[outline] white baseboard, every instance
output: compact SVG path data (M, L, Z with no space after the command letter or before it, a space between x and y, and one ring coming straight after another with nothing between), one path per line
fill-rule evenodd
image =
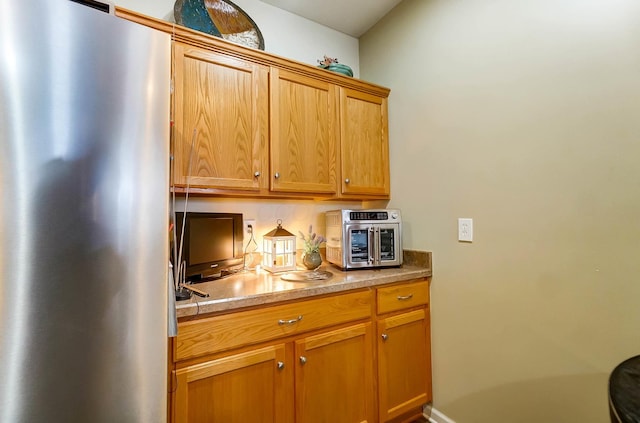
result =
M429 422L434 423L457 423L436 409L432 407L431 406L430 415L431 416L427 416L429 420Z

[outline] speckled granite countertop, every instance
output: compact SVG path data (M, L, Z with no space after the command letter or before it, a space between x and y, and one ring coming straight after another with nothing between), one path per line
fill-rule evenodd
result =
M334 275L326 280L295 282L285 281L277 274L272 274L264 270L243 272L218 280L198 284L193 286L209 294L209 297L192 296L191 300L177 301L176 307L177 317L182 318L223 311L228 311L246 307L268 304L332 293L427 277L432 275L431 253L404 250L404 265L399 268L371 269L342 271L330 264L323 264L319 270L330 271Z

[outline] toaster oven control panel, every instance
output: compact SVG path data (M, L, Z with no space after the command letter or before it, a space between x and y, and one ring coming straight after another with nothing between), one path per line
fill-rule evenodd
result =
M351 211L349 214L349 221L395 221L399 219L399 214L394 211L388 211L372 210L374 211L367 210L362 211Z

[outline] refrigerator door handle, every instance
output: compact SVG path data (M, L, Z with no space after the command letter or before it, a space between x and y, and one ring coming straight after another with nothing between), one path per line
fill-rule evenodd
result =
M106 0L96 1L98 0L70 0L77 3L78 3L115 16L115 5L112 1Z

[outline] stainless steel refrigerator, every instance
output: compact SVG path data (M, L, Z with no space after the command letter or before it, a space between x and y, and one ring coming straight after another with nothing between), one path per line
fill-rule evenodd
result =
M0 1L0 423L40 422L161 422L166 420L168 231L169 213L168 185L169 151L170 37L166 35L69 0Z

